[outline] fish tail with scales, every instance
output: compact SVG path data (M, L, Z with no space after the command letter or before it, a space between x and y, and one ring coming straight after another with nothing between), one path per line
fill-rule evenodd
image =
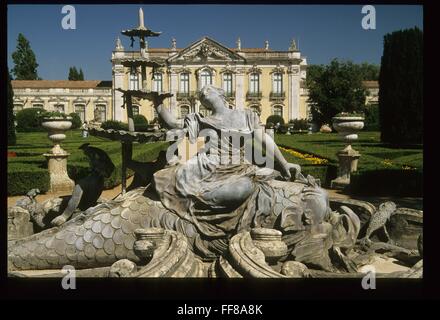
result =
M197 235L195 227L190 223L180 218L165 208L162 203L145 194L145 188L140 188L129 192L111 201L99 205L69 221L60 227L50 229L23 239L10 242L8 250L8 270L51 269L60 269L66 265L71 265L78 269L109 266L120 259L129 259L135 262L139 261L133 250L133 245L136 239L134 231L139 228L158 227L178 231L184 234L190 239L194 239Z

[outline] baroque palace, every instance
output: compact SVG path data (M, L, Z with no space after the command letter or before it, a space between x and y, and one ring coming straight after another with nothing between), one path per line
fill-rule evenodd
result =
M171 92L174 96L166 100L165 104L179 118L183 118L187 113L199 112L205 115L207 111L200 104L197 93L204 85L210 84L223 89L231 108L251 108L258 112L263 122L272 114L281 115L286 122L292 119L306 118L308 113L307 106L307 93L304 87L307 63L298 50L293 40L287 52L271 50L267 40L264 48L242 48L240 38L237 42L237 48L228 48L212 39L205 37L184 48L177 48L175 39L172 40L171 48L147 48L146 53L149 58L167 66L158 70L147 69L150 81L140 83L140 68L128 68L123 66L123 60L139 56L139 52L125 51L118 38L116 48L112 55L113 73L113 89L141 89L149 91ZM114 111L115 119L125 121L126 113L119 107L123 104L121 92L114 90ZM150 102L143 103L138 102L133 112L145 115L150 120L155 117L155 111Z
M282 116L286 122L293 119L305 119L309 117L308 94L305 85L307 61L300 53L293 39L287 51L270 50L268 40L263 48L242 48L240 39L238 39L236 48L228 48L212 39L205 37L184 48L177 48L175 38L169 48L146 48L146 54L152 59L165 65L165 68L147 70L148 80L141 84L140 69L123 67L124 60L139 56L139 51L126 51L118 37L111 59L113 79L109 81L93 80L79 81L57 80L12 80L14 95L14 112L27 108L36 107L51 111L58 111L66 113L77 112L83 121L94 121L100 123L107 120L127 121L121 92L115 89L141 89L173 93L173 97L165 100L165 104L178 118L182 118L187 114L193 112L207 113L198 100L198 90L207 83L222 88L231 108L251 108L260 114L261 121L265 124L267 118L274 114ZM134 101L133 114L142 114L151 122L157 115L150 101ZM365 81L364 85L369 91L366 104L376 104L378 95L378 81Z

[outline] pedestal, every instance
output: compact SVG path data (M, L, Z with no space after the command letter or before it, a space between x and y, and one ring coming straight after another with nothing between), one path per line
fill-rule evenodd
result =
M338 177L331 181L331 189L343 189L350 184L350 173L357 171L358 160L360 156L359 152L351 148L351 145L348 145L346 148L338 152L337 155L339 160Z
M72 193L74 186L74 181L70 179L67 173L67 159L70 154L65 152L63 153L50 153L44 154L48 162L48 167L50 178L50 187L49 192L67 192Z

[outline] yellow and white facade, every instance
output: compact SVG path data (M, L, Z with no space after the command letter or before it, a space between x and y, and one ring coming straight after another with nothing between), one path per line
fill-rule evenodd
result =
M286 122L292 119L303 119L308 117L307 94L305 87L307 60L301 55L293 41L287 51L275 51L270 49L267 40L264 48L241 48L241 43L238 39L236 48L228 48L212 39L205 37L182 49L176 48L176 42L173 38L171 48L147 48L147 54L149 58L165 66L157 70L147 69L148 78L146 86L147 91L171 92L174 96L165 101L165 105L179 118L183 118L187 113L194 112L207 113L197 98L197 93L206 83L222 88L225 92L231 108L252 108L260 114L261 121L265 123L267 118L273 114L281 115ZM112 54L113 112L115 120L127 121L126 109L122 108L123 102L122 94L115 89L142 89L140 68L123 67L122 60L140 55L139 51L125 51L119 39ZM149 121L156 117L155 110L149 100L134 101L134 114L143 114Z

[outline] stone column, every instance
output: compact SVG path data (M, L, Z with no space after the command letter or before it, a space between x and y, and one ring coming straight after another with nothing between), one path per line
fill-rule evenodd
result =
M121 92L114 90L119 88L122 89L126 89L124 82L124 69L122 65L115 65L113 68L113 75L114 79L113 84L113 119L119 121L123 121L124 119L123 111L125 110L121 107L123 104L123 96Z
M238 109L242 108L241 109L245 107L245 94L244 90L245 86L245 74L244 70L239 69L236 74L235 77L236 90L235 91L235 100L236 108Z
M298 119L300 116L300 112L299 108L300 104L300 77L299 66L290 66L288 69L288 116L289 120Z
M178 75L176 71L171 69L167 72L169 72L170 78L170 86L169 84L170 91L173 95L170 99L170 112L174 113L175 116L177 116L177 101L178 83Z
M350 144L347 147L337 153L339 161L338 175L337 178L331 181L331 189L343 189L348 186L349 186L350 182L350 173L357 171L358 160L360 156L360 153L352 148Z

